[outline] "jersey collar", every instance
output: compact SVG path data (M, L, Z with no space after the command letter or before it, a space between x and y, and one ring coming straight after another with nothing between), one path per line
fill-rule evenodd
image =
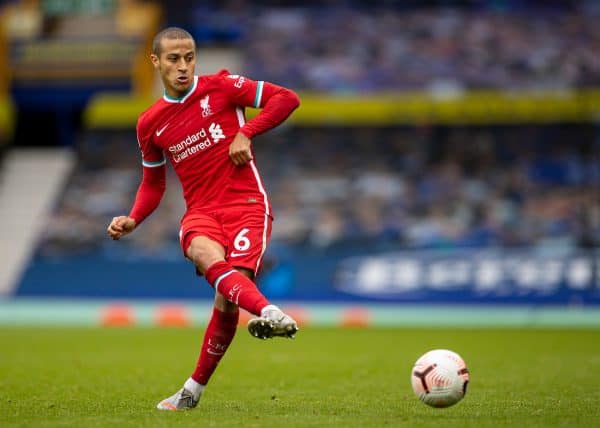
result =
M173 103L182 103L193 93L197 86L198 78L199 77L195 75L194 77L194 81L192 87L181 97L177 98L171 97L167 95L166 90L163 91L163 98L166 102Z

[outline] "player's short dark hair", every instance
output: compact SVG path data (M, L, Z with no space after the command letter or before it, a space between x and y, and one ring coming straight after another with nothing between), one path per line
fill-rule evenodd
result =
M187 31L181 28L177 27L169 27L157 33L153 40L152 51L155 55L159 56L161 51L161 41L166 38L167 39L189 39L194 40L191 34Z

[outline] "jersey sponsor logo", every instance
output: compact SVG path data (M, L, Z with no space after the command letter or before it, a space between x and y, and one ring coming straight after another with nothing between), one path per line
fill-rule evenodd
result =
M208 133L203 127L198 132L188 135L178 143L168 147L168 151L172 158L173 162L178 163L206 149L210 148L213 144L217 144L221 140L226 138L220 125L212 122L208 129Z
M159 137L166 129L169 125L169 123L166 124L166 125L159 130L157 128L156 132L156 136Z
M219 141L220 140L225 138L225 136L221 127L219 124L212 123L209 127L209 131L213 140L215 143Z
M237 80L236 81L233 86L237 88L241 88L246 80L244 76L242 76L235 74L237 75L228 75L228 78L233 79Z
M213 114L210 107L209 102L209 95L206 95L205 97L200 100L200 106L202 110L202 117L206 117Z

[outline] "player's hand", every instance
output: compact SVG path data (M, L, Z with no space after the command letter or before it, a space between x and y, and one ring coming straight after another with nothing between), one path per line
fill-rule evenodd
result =
M126 216L119 216L113 218L107 229L107 233L113 240L117 240L133 231L136 226L136 222L133 218Z
M236 166L240 166L245 164L252 159L253 159L251 149L251 140L239 131L230 145L229 150L229 155L231 159Z

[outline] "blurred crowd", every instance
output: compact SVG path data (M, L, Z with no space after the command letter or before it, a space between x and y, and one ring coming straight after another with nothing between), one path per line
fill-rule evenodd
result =
M258 15L243 39L246 73L296 88L333 91L366 91L424 89L435 91L454 91L469 88L522 89L563 89L600 84L600 28L597 24L600 16L557 12L523 13L497 12L473 12L454 9L404 11L376 10L366 12L353 9L316 9L268 10Z
M600 134L590 126L516 126L512 127L459 128L423 127L399 128L289 128L255 139L256 158L272 201L275 217L272 239L277 244L317 249L356 245L368 248L440 248L537 246L562 249L600 245ZM47 255L106 248L105 229L112 215L128 213L140 178L141 168L134 134L89 134L81 152L82 160L48 226L41 251ZM179 185L171 175L165 197L160 207L124 244L138 248L134 253L124 248L123 257L181 258L177 238L179 218L184 209ZM111 257L120 257L115 248L110 246Z
M433 91L459 91L466 88L523 89L563 89L600 85L600 8L592 2L579 2L580 8L572 7L570 2L532 2L528 1L474 2L470 8L459 2L441 2L433 7L416 7L419 2L411 2L409 7L400 7L403 2L361 2L335 1L316 6L293 2L297 6L263 5L257 8L248 1L224 1L218 8L204 3L190 6L188 17L173 17L172 22L184 25L188 22L201 47L213 43L234 43L243 53L245 74L299 89L344 92L425 89Z

